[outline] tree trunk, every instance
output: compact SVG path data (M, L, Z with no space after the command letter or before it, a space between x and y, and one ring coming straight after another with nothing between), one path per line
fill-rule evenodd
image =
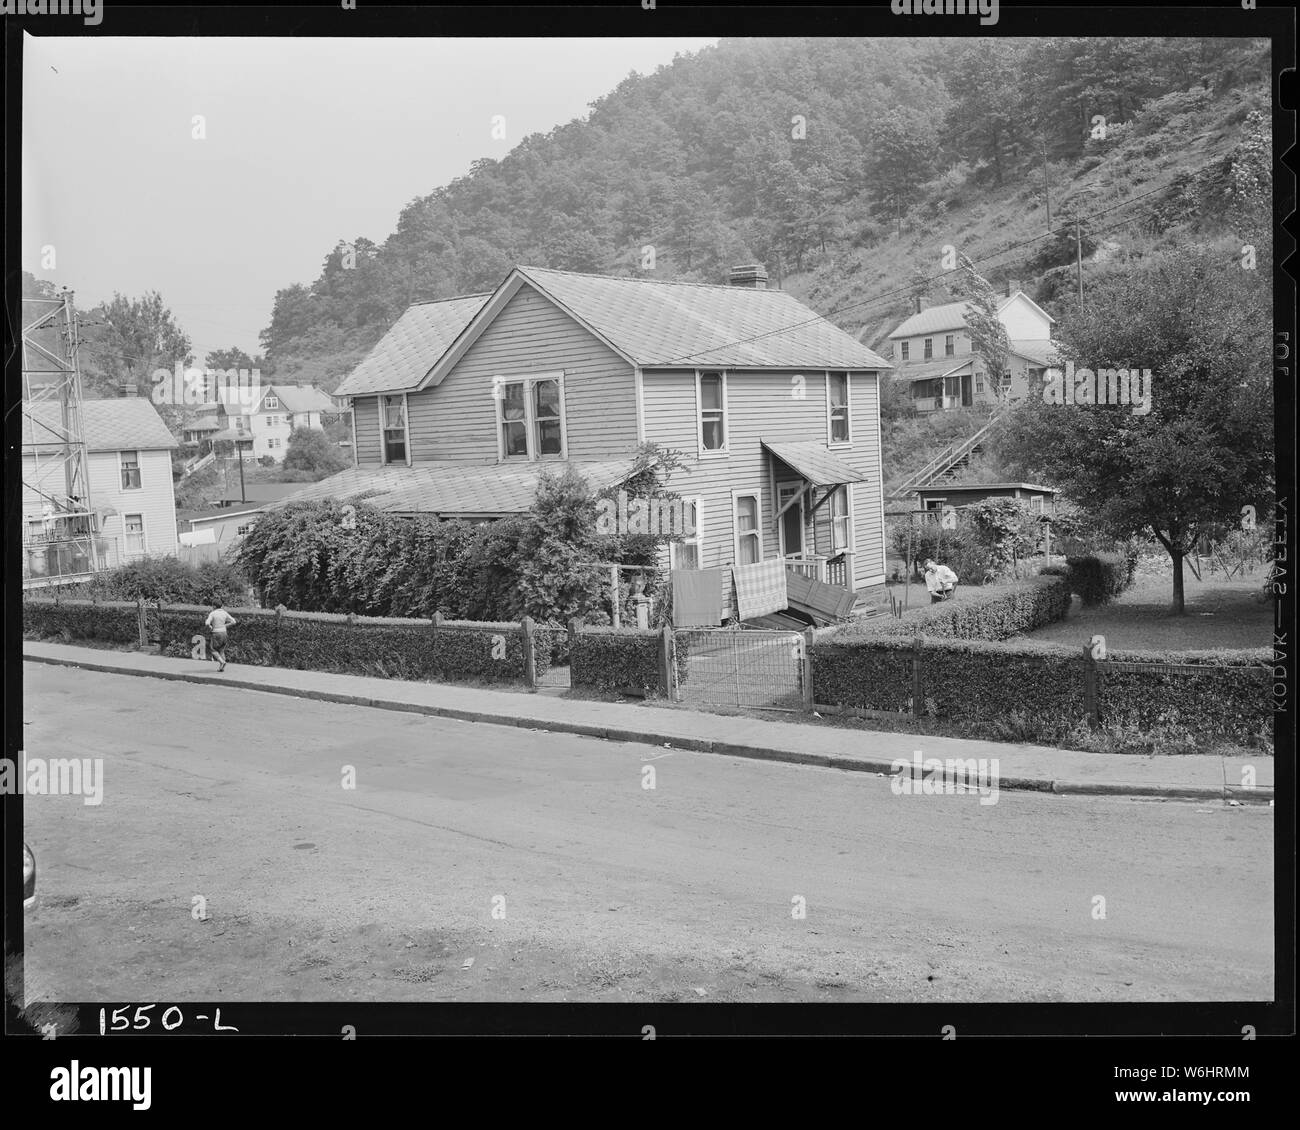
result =
M1173 565L1173 592L1171 608L1171 612L1177 615L1185 614L1184 577L1183 563L1184 553L1180 548L1174 547L1170 549L1170 554Z

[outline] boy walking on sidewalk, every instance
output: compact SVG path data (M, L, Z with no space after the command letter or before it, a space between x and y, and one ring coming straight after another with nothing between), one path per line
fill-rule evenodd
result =
M225 610L223 602L218 602L205 621L205 625L212 630L212 640L211 647L212 657L219 662L219 671L224 671L227 662L225 652L228 640L227 631L228 627L238 622Z

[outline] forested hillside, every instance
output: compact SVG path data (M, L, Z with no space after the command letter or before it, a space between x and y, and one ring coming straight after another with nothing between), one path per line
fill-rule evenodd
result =
M468 174L408 204L383 244L343 235L315 280L281 289L262 339L268 366L281 380L315 380L332 388L412 301L491 289L515 263L615 274L640 273L643 247L655 249L653 277L721 282L730 263L762 261L777 282L847 329L876 343L906 308L911 291L929 290L943 300L941 258L945 244L969 255L992 281L1016 276L1047 307L1070 290L1078 217L1090 266L1148 250L1193 231L1204 241L1244 239L1234 207L1235 169L1259 153L1259 130L1247 118L1254 108L1268 112L1267 46L1256 41L1196 39L905 40L731 40L643 76L632 76L593 105L587 118L526 139L501 160L476 161ZM355 267L345 266L346 244L355 248Z

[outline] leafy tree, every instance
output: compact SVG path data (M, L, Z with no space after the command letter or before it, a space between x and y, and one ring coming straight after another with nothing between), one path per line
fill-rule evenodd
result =
M349 463L335 443L331 441L322 429L299 427L291 431L284 463L285 470L305 472L317 479L325 478L346 468Z
M1151 369L1151 410L1143 416L1124 406L1078 405L1058 407L1032 396L1004 419L997 447L1002 460L1057 486L1114 538L1153 535L1169 554L1173 567L1172 612L1184 612L1183 558L1203 531L1240 523L1244 505L1264 515L1271 507L1274 480L1272 398L1266 281L1219 254L1195 249L1170 252L1117 270L1094 287L1084 308L1064 316L1058 334L1079 367Z
M998 298L991 285L976 271L972 262L965 254L958 256L958 271L948 279L947 287L954 300L968 303L966 322L973 353L983 361L988 379L995 390L1002 390L1001 377L1008 367L1009 340L1005 329L997 315Z

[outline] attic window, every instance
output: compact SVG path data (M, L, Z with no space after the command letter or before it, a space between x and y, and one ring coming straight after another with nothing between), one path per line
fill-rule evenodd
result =
M277 397L271 395L267 395L264 406L269 409L275 408L279 408L279 402Z

